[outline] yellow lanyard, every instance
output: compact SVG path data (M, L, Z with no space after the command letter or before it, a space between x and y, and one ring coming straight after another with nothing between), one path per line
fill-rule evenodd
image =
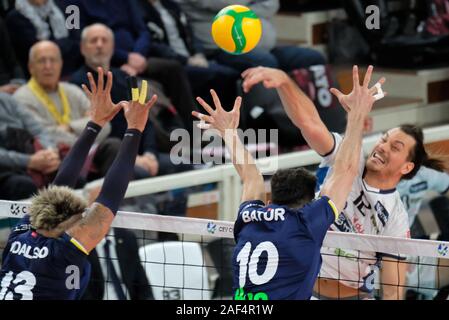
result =
M60 124L69 124L71 120L70 114L71 110L70 105L68 101L67 96L62 86L58 84L58 93L62 103L63 112L62 116L57 108L55 104L46 92L42 88L33 77L29 80L28 85L30 89L38 99L47 109L59 125Z

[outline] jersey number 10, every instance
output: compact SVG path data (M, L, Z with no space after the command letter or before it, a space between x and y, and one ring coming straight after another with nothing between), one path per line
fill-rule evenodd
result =
M241 288L245 287L247 273L248 273L249 279L254 285L262 285L270 281L276 273L278 266L279 257L278 250L272 242L266 241L257 245L251 255L251 243L247 242L238 254L236 259L239 264L239 287ZM260 256L265 250L267 253L267 262L266 267L263 273L259 275L257 272L257 268Z

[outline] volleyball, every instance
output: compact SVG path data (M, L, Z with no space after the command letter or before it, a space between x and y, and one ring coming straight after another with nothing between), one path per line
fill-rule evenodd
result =
M256 47L262 35L262 23L256 14L247 7L240 5L231 5L224 8L216 15L212 24L211 33L214 40L218 47L229 53L238 55L239 54L247 53Z

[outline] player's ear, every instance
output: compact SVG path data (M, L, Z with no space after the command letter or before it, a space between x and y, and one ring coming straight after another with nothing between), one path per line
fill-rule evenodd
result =
M273 201L269 200L267 201L267 205L269 205L273 203L271 202Z
M404 164L401 170L401 174L404 175L408 174L409 173L414 169L415 165L413 162L408 162Z

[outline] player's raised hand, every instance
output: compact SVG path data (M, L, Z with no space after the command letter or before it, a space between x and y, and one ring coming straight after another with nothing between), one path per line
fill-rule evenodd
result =
M146 103L142 104L138 101L134 101L122 103L124 110L124 114L128 125L128 129L136 129L142 132L145 128L147 122L149 118L149 110L153 107L157 100L157 95L153 95L151 99Z
M370 65L367 69L362 86L360 83L358 66L357 68L356 64L353 68L353 89L347 96L335 88L331 88L330 90L338 99L343 108L349 113L352 112L356 112L366 116L370 112L375 101L384 97L387 93L382 91L381 86L385 83L386 79L383 76L372 88L368 88L372 76L373 66Z
M284 71L277 69L265 67L256 67L245 70L242 74L243 82L242 86L245 93L249 92L251 88L255 85L262 82L265 88L278 88L284 84L289 80L289 77Z
M95 82L93 76L90 72L87 74L89 81L90 86L90 90L83 83L82 87L84 91L90 100L91 104L91 108L89 113L92 121L98 125L103 126L113 118L119 112L122 107L122 103L114 104L111 99L111 92L113 80L113 76L110 70L107 74L106 86L104 86L104 71L100 66L97 70L98 72L98 76L97 85Z
M209 115L207 115L194 111L193 110L192 115L201 120L200 124L200 128L205 129L213 128L217 130L221 136L224 136L226 130L230 130L238 128L240 116L240 108L242 100L241 97L237 97L234 103L233 109L228 112L223 109L219 98L215 91L211 90L211 94L215 105L215 109L205 102L202 98L198 97L197 100L203 107L207 111Z

